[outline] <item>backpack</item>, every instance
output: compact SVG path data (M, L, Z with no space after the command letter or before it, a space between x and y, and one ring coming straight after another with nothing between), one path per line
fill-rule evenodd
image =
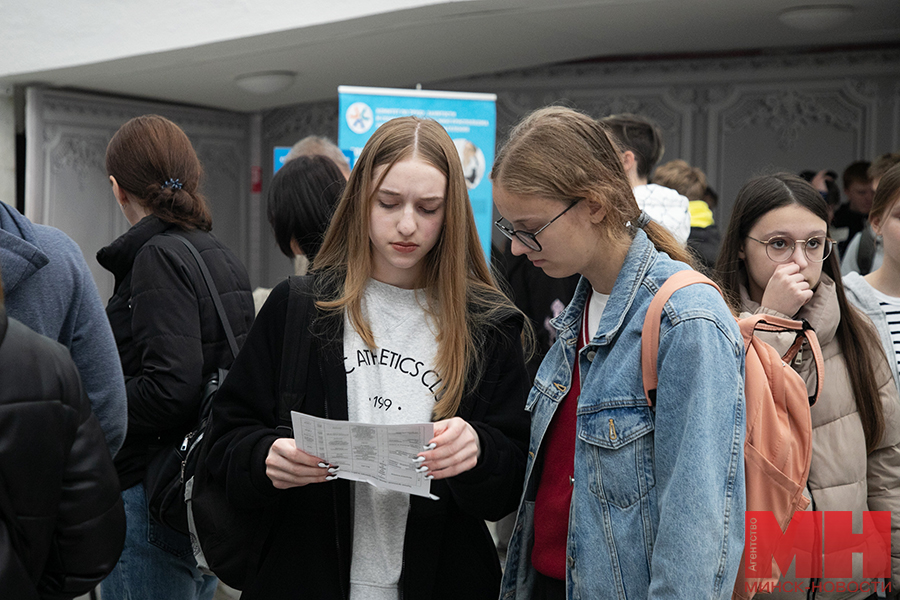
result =
M816 335L807 323L768 315L755 315L738 320L745 346L745 390L746 436L744 448L747 511L771 511L782 530L786 529L794 513L807 507L810 500L803 495L809 473L812 450L812 433L810 407L817 401L823 377L823 361ZM648 403L652 409L656 396L660 320L663 306L675 291L688 285L699 283L711 285L721 292L716 284L697 271L685 270L672 275L659 289L648 308L642 331L642 371L644 388ZM817 378L814 396L809 396L804 379L789 366L805 341L814 358ZM796 340L782 358L772 346L755 336L756 331L796 333ZM747 590L745 572L747 551L745 547L733 593L733 599L749 600L756 592ZM773 562L772 583L777 582L780 577L778 566Z
M189 534L187 512L184 500L185 484L193 475L196 468L199 445L208 422L214 396L227 374L227 369L219 368L204 379L197 425L180 440L163 447L156 452L148 463L144 479L144 483L149 512L156 521L184 534ZM225 333L233 359L237 356L239 348L212 277L205 262L193 244L180 235L167 232L167 236L177 238L187 247L197 262Z
M256 572L266 539L278 512L270 507L257 510L239 510L228 501L225 484L211 476L206 467L209 445L200 443L209 435L201 435L197 441L196 466L193 476L186 480L184 492L188 526L194 555L201 570L214 575L232 588L242 589L250 576ZM315 316L310 276L289 278L290 289L285 332L304 332L300 336L285 335L282 356L278 408L278 429L291 435L292 427L290 412L301 408L304 400L312 334L308 329ZM211 418L205 425L204 434L208 433L213 423Z

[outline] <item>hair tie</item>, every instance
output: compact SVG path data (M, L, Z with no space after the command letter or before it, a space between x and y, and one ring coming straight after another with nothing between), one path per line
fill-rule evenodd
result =
M633 223L630 221L626 223L626 227L633 228L638 228L643 229L651 220L651 218L645 211L641 210L640 214L636 220Z
M180 179L174 178L170 178L164 182L161 187L164 189L169 188L175 189L179 189L179 190L183 188L183 184Z

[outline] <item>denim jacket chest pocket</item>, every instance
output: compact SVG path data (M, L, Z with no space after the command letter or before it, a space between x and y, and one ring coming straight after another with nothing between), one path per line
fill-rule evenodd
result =
M619 508L627 508L643 498L655 486L654 465L654 417L644 398L618 400L614 406L605 405L579 408L577 419L578 439L586 444L586 449L589 489L600 498Z

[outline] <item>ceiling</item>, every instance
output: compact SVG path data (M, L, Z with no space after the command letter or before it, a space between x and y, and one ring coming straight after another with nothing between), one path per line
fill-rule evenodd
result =
M285 105L336 98L338 85L414 87L418 82L439 90L439 81L546 64L614 56L686 54L798 47L835 47L900 41L900 0L652 0L476 0L433 3L392 3L396 10L378 11L378 0L370 0L367 13L344 20L332 15L309 25L276 31L270 22L265 28L273 32L239 37L239 27L227 34L232 39L189 46L197 40L182 36L181 47L158 52L134 51L129 56L53 68L20 60L30 70L22 71L0 64L0 85L44 84L248 112ZM852 11L841 24L822 30L801 30L786 25L777 18L783 10L812 3L850 7ZM259 96L236 87L235 78L249 72L284 70L297 73L294 83L284 91ZM19 41L50 38L66 43L66 28L49 31L32 18L15 23ZM157 28L159 39L167 39L165 23L134 23L134 31ZM109 32L109 44L130 36L128 28ZM0 12L10 8L0 0Z

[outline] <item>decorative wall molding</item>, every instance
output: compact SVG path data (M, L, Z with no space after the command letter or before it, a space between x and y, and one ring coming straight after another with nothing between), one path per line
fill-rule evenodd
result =
M26 215L35 222L55 226L69 234L82 248L103 297L108 297L112 291L112 277L97 264L94 255L99 248L127 230L128 225L113 201L106 175L105 154L109 140L123 123L133 117L150 113L160 114L179 124L190 138L205 169L204 187L215 189L210 201L216 206L217 235L248 265L250 256L248 222L250 161L249 117L241 114L148 102L124 100L67 91L30 88L26 94Z
M211 134L241 139L247 136L247 117L241 114L138 100L120 99L91 94L41 88L44 119L49 122L78 122L90 126L103 125L112 122L123 123L136 115L147 114L162 114L175 121L186 131L190 130L199 134Z
M263 113L263 125L262 138L264 143L274 140L280 140L286 137L296 137L295 141L309 135L321 135L334 139L338 130L338 106L335 100L276 109Z
M108 139L102 137L92 136L83 137L69 134L63 136L60 142L54 146L48 148L50 154L51 164L54 171L59 172L65 170L74 171L81 175L91 171L103 171L105 167L104 160Z
M739 131L752 125L763 124L778 133L778 146L783 150L792 150L803 132L814 124L824 124L845 131L861 126L864 115L862 109L847 102L839 91L815 95L792 90L764 92L745 95L723 115L722 123L725 133Z
M225 142L219 141L207 142L197 146L196 151L198 156L205 168L207 178L211 177L224 178L236 184L242 179L242 169L243 163L246 159L246 149L231 141Z

